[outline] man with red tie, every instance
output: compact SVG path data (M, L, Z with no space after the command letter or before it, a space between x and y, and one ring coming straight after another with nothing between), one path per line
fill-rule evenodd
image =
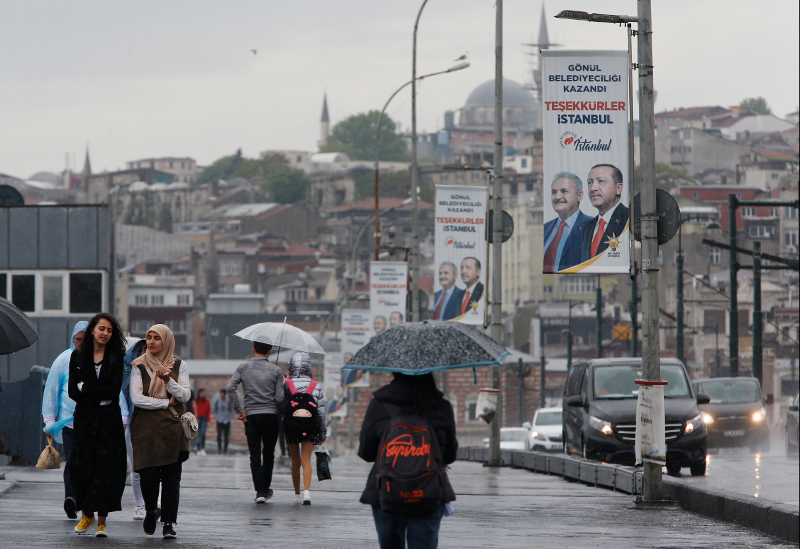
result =
M580 209L580 203L583 197L582 182L577 175L567 172L560 172L554 177L551 187L551 203L558 216L554 219L547 222L544 227L544 246L543 273L554 273L575 266L581 262L583 231L584 227L592 218L584 214Z
M609 239L618 238L626 229L629 218L629 208L620 202L621 195L623 190L623 180L621 171L615 166L608 164L599 164L592 167L587 178L587 187L592 204L598 209L598 215L586 224L583 232L582 261L586 261L604 252L608 247Z
M434 293L434 307L433 320L449 320L456 315L450 316L453 312L448 307L454 294L458 290L455 286L456 278L456 266L451 261L444 261L439 268L439 282L442 289Z
M479 280L481 272L481 263L476 257L466 257L461 261L460 268L460 276L462 281L466 286L463 290L457 289L449 305L450 311L455 317L459 317L468 313L474 309L473 304L476 304L482 297L484 286Z

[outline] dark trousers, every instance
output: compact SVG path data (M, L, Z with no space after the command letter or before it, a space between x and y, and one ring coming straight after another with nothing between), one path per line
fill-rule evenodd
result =
M246 416L245 429L250 457L250 465L255 491L260 494L265 494L271 485L274 463L274 451L278 436L279 423L277 414L255 414Z
M283 418L281 415L279 418L279 434L278 438L282 458L286 456L286 440L284 426Z
M217 439L218 453L227 453L230 431L230 422L224 423L217 421Z
M197 449L200 450L205 448L206 431L207 427L208 419L207 417L197 417L198 424L197 445Z
M65 499L69 498L76 499L75 491L74 491L71 480L70 467L70 458L72 454L74 442L74 432L72 428L64 427L61 432L62 436L64 455L64 461L65 463L63 476L65 489Z
M161 521L165 523L176 523L179 504L181 474L182 476L182 461L166 465L142 468L138 472L140 476L140 483L146 511L153 512L158 508L159 484L161 487Z
M414 516L391 514L385 512L378 506L373 506L373 516L376 527L380 549L432 549L436 549L438 545L438 535L441 521L444 511L444 506L430 515Z

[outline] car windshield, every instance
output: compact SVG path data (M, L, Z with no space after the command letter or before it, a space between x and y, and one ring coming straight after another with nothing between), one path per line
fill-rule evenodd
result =
M601 399L637 398L639 386L634 381L642 378L642 365L614 365L596 367L594 373L595 398ZM689 387L682 368L676 365L661 365L661 379L669 383L664 388L664 397L690 397Z
M536 417L535 424L538 425L562 425L562 414L561 410L555 411L539 412Z
M710 402L714 404L721 403L738 403L753 402L759 399L758 384L753 380L714 380L704 381L697 384L697 391L705 394L710 397Z
M500 434L501 434L500 441L524 441L529 435L527 429L502 429Z

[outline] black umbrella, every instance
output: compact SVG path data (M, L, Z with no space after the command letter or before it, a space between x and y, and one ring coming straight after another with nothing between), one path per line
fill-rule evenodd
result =
M0 355L9 354L30 347L39 337L37 328L26 315L5 298L0 297Z
M474 328L457 322L424 321L400 323L375 337L352 357L342 370L364 370L397 372L410 375L420 375L443 370L483 366L497 366L501 364L504 357L509 354L504 347L488 336Z

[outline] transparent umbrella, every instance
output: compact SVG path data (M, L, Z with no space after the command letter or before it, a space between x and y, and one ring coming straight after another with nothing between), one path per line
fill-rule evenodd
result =
M325 354L324 350L314 338L306 332L289 324L276 322L266 322L252 325L238 332L234 335L243 339L268 344L275 347L316 354Z

